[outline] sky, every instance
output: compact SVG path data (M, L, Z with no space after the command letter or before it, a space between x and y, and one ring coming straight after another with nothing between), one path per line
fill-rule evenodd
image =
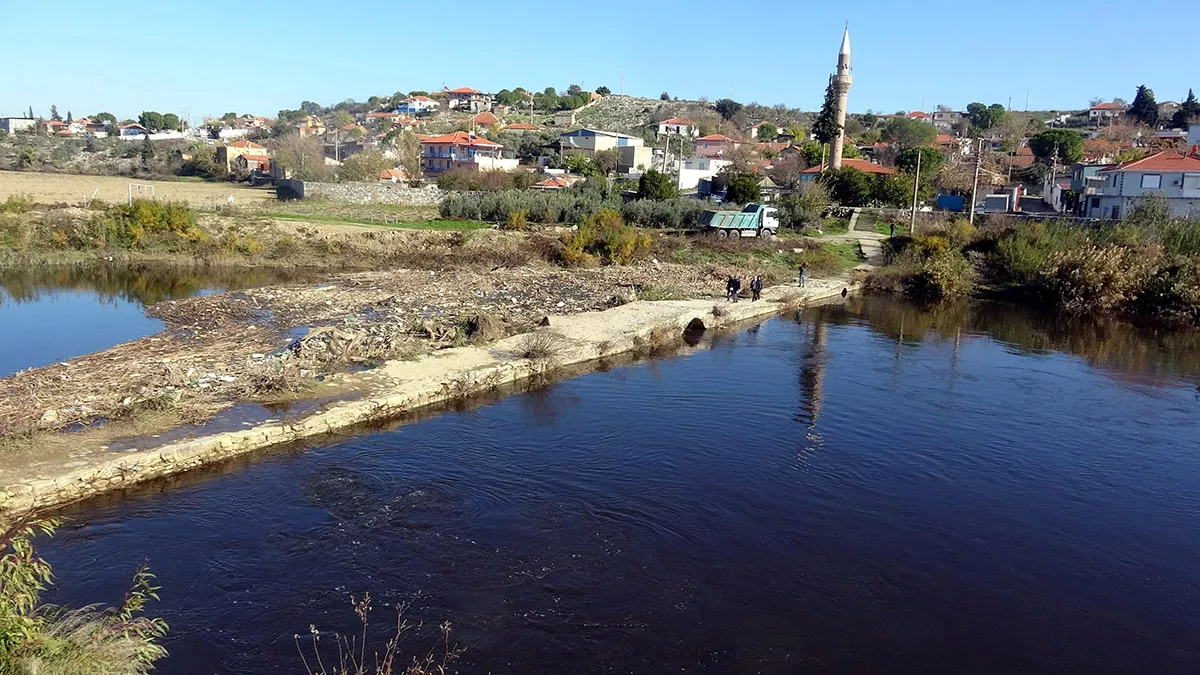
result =
M854 83L848 100L851 112L933 109L940 103L961 109L974 100L1036 110L1081 109L1094 97L1132 99L1138 84L1151 86L1159 102L1184 99L1189 87L1199 86L1200 39L1156 38L1144 58L1126 58L1117 47L1137 40L1123 11L1065 3L890 2L863 0L852 3L631 0L534 2L382 0L370 3L332 3L306 0L202 3L57 0L49 5L25 0L0 0L0 41L6 57L0 69L0 116L20 115L31 105L36 115L48 116L51 104L78 117L107 110L124 120L146 110L177 113L194 121L231 112L272 116L307 99L325 104L403 91L469 86L490 92L521 86L530 89L609 86L614 92L655 98L664 91L681 98L722 98L815 110L819 108L847 22L851 33ZM1138 6L1136 16L1173 16L1187 24L1187 4L1148 0Z

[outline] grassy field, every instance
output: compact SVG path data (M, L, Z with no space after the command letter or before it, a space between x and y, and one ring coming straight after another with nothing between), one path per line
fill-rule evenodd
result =
M0 202L12 195L29 195L36 203L51 204L83 204L95 198L113 204L127 201L129 183L135 183L153 186L155 198L177 201L184 201L197 208L210 208L229 205L229 198L233 196L233 204L238 207L249 207L276 202L274 190L268 187L251 188L240 184L185 181L147 181L123 177L0 171Z

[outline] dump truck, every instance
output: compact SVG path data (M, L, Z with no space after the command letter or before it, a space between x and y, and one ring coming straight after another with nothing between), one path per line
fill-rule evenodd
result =
M779 227L778 209L760 204L749 204L741 212L729 211L705 211L700 222L703 229L714 232L719 237L760 237L769 238L777 235Z

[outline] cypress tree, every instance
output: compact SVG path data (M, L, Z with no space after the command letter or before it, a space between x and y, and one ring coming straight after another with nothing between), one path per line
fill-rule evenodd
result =
M1172 118L1170 123L1173 128L1187 128L1193 119L1200 118L1200 104L1190 88L1186 99Z
M834 79L830 78L823 105L813 125L812 133L821 144L829 143L842 131L837 122L838 91Z
M1138 87L1134 100L1129 109L1127 114L1131 117L1151 127L1156 126L1158 121L1158 110L1153 91L1144 85Z

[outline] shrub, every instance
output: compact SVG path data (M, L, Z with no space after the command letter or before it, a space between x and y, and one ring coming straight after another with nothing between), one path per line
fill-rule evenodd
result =
M921 297L932 298L959 296L968 294L974 289L975 270L970 261L957 251L942 251L930 255L921 261L917 274L911 278L909 292Z
M4 202L0 203L0 213L7 213L18 214L28 212L33 208L34 204L33 198L28 195L9 195Z
M565 238L563 255L564 261L571 265L581 265L590 263L597 259L613 264L630 264L638 252L648 249L651 242L648 235L624 224L619 211L606 209L582 221L576 231Z
M1072 312L1101 311L1114 309L1133 299L1136 293L1149 279L1153 271L1152 257L1142 252L1116 246L1078 248L1055 252L1048 257L1038 272L1038 285L1063 308Z
M642 226L667 229L694 229L698 227L701 215L705 212L705 204L699 200L686 198L676 198L670 200L660 201L641 199L628 202L622 205L620 209L622 215L627 222Z
M514 231L523 231L527 229L529 212L528 210L520 210L508 214L508 218L504 225L504 229Z

